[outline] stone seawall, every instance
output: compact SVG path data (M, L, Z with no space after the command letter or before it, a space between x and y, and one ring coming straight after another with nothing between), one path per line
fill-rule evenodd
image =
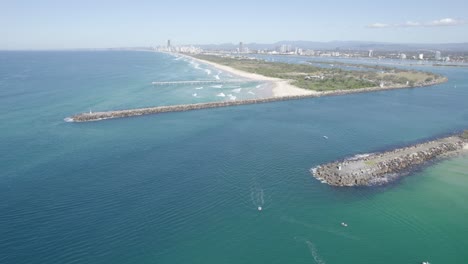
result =
M163 106L144 108L101 112L83 113L72 116L66 119L67 121L78 122L83 122L96 121L115 118L120 118L153 114L172 112L178 112L212 108L224 107L251 104L263 103L279 101L299 99L307 97L316 97L316 95L308 95L306 96L293 96L275 97L258 99L254 99L231 101L214 102L193 104L177 105Z
M413 87L401 86L391 86L389 87L376 87L356 89L346 90L325 91L317 94L285 96L242 100L231 101L213 102L192 104L178 105L163 106L133 109L108 111L103 112L81 113L65 118L65 121L70 122L84 122L97 121L116 118L120 118L153 114L172 112L178 112L212 108L234 106L250 104L266 103L270 102L292 100L325 96L335 96L356 93L362 93L407 88L411 88ZM416 86L417 87L429 86L441 83L447 81L445 77L434 81Z
M334 186L365 186L385 184L401 176L415 168L438 158L459 154L467 151L468 142L459 136L453 136L430 141L412 146L393 150L381 153L376 153L360 155L344 160L321 165L311 170L313 176L324 183Z

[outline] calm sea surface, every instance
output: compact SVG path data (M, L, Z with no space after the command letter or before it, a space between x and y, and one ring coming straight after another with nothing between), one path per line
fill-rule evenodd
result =
M311 99L147 116L87 123L65 123L62 118L80 112L183 103L252 98L266 92L260 83L152 86L151 81L212 80L228 80L236 78L211 68L165 54L141 52L0 52L0 264L45 263L319 263L418 263L426 259L433 263L468 263L468 156L437 163L385 187L359 188L332 188L317 181L308 173L311 167L355 154L378 151L456 132L468 127L468 68L418 67L449 76L449 83L430 87Z

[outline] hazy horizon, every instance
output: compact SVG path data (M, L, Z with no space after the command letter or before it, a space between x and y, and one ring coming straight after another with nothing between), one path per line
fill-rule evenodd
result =
M102 48L148 46L164 45L168 38L177 44L218 44L243 42L248 43L273 43L285 40L298 40L319 42L342 41L364 41L369 42L429 44L440 43L468 43L468 25L465 11L468 7L466 2L457 0L449 1L424 1L381 3L377 7L373 1L363 0L347 3L316 3L299 0L292 0L287 3L263 2L251 3L245 0L221 4L217 1L210 0L196 3L187 1L156 3L146 0L130 3L105 0L98 3L88 0L77 2L57 2L50 0L35 2L21 0L13 2L0 4L0 22L5 26L0 29L0 50L25 50Z

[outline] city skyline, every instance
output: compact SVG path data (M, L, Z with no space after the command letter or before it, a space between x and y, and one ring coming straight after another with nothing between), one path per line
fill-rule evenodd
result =
M122 47L162 45L168 39L177 40L177 44L195 44L245 43L273 43L284 40L299 40L323 42L334 41L364 41L394 43L459 43L468 42L468 19L464 10L468 9L468 4L460 0L444 1L424 1L381 3L377 6L374 2L366 0L354 1L350 3L317 3L300 0L291 0L288 4L262 1L254 3L243 0L222 4L211 0L195 3L187 1L160 4L144 0L131 3L105 0L98 3L88 0L77 2L66 1L58 2L47 0L39 2L21 1L0 4L0 21L5 27L0 28L0 49L57 49Z

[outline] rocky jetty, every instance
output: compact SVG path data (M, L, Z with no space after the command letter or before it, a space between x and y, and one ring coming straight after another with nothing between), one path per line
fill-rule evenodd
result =
M269 102L299 99L306 97L316 97L316 95L308 95L306 96L290 96L276 97L257 99L240 100L230 101L215 102L191 104L177 105L163 106L144 108L99 112L82 113L67 118L64 120L71 122L83 122L96 121L115 118L120 118L153 114L172 112L178 112L212 108L224 107L241 105L250 104L265 103Z
M379 153L363 154L347 159L326 164L321 165L311 170L313 176L324 183L334 186L364 186L379 185L387 183L409 172L413 169L426 163L436 159L458 154L464 152L468 152L468 140L463 138L463 136L451 136L403 148L395 149L390 151Z
M377 87L343 90L338 90L322 92L316 94L298 95L284 96L264 98L229 101L190 104L153 107L122 110L118 110L101 112L81 113L65 118L65 121L70 122L84 122L97 121L116 118L120 118L153 114L172 112L178 112L212 108L233 106L251 104L265 103L279 101L294 100L314 97L329 96L335 96L356 93L362 93L395 89L410 88L407 86L391 86L387 87ZM443 77L434 81L428 82L424 84L420 84L418 87L434 85L447 81L447 78Z

